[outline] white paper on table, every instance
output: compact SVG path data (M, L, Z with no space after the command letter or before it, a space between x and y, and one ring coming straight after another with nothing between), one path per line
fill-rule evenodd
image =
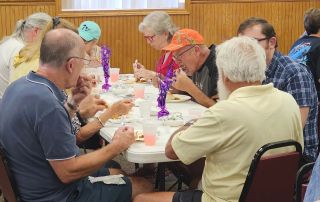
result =
M123 175L121 174L117 175L112 175L96 177L89 176L88 178L91 183L100 182L102 182L106 184L115 184L119 185L122 184L126 184L126 182L122 179Z

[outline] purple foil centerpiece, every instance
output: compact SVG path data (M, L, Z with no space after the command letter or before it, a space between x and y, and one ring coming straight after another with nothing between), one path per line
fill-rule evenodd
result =
M103 67L105 82L102 86L102 90L103 89L107 91L108 91L110 87L109 80L110 75L109 71L110 67L110 63L111 49L105 45L101 47L101 62Z
M160 111L158 113L158 118L169 115L169 111L166 108L166 99L167 93L173 81L174 73L173 66L171 63L169 67L168 66L168 71L163 81L159 73L158 79L159 77L159 95L157 99L158 105L158 106L160 109Z

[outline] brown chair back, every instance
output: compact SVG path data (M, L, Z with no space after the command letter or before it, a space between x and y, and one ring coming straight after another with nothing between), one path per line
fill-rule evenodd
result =
M256 153L253 159L250 167L248 173L239 201L242 202L271 202L293 202L294 196L294 189L296 174L299 168L302 154L302 150L301 146L298 142L291 140L283 141L272 143L267 144L261 147ZM263 154L269 150L284 147L293 146L297 149L293 152L284 153L262 157Z
M20 201L17 192L18 194L13 177L9 168L8 162L5 151L1 145L0 147L0 188L4 197L7 202L18 202Z

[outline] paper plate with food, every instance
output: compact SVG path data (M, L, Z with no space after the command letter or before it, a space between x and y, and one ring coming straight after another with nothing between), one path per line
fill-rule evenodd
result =
M122 115L124 116L117 116L113 117L110 119L108 121L113 124L121 124L122 122L125 123L129 123L134 121L135 120L131 117L127 115Z
M139 83L146 83L149 81L147 79L143 78L136 78L136 81L134 82Z
M187 101L191 99L191 97L187 95L175 94L167 93L166 100L166 102L171 103L178 102L182 102Z
M174 113L167 115L169 116L164 117L164 125L175 127L182 126L184 123L184 121L181 113L180 112L176 112Z
M135 84L136 83L136 79L134 78L129 78L125 80L122 80L122 83L127 84Z
M116 84L112 86L111 89L113 93L117 95L122 94L127 94L129 89L128 88L127 86L123 85Z

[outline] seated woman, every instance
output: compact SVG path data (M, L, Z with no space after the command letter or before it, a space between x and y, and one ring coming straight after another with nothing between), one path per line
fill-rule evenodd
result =
M104 126L109 119L123 115L127 114L133 106L132 100L128 99L124 99L117 102L110 106L103 100L98 97L100 96L94 95L89 95L80 103L79 110L76 117L72 119L73 126L75 131L77 143L78 145L82 145L87 148L83 143L93 136ZM87 123L87 119L92 117L99 111L103 111L99 116L95 117L93 121ZM97 149L95 148L88 148L91 149ZM97 142L91 143L96 144Z
M66 20L58 17L55 17L47 23L41 31L37 40L32 43L30 43L20 50L19 54L15 57L13 66L12 71L10 77L10 83L18 79L23 76L27 75L30 71L35 71L37 70L39 65L40 47L41 42L44 36L49 30L57 28L64 28L72 30L76 32L77 32L76 28L73 24Z
M139 25L139 32L143 33L144 37L149 45L155 49L160 50L170 44L170 42L174 34L178 29L170 17L166 12L162 11L154 11L147 15ZM174 62L172 52L165 52L160 58L158 62L156 67L156 71L148 70L141 64L136 60L133 65L134 73L135 78L139 79L142 78L148 80L150 79L155 80L157 73L162 74L160 75L166 76L167 72L169 68L177 69L178 65Z
M31 43L37 40L39 34L46 26L49 21L51 21L51 17L48 14L39 12L40 13L34 13L27 17L26 19L17 21L16 25L16 29L12 35L4 37L0 42L0 100L9 82L10 76L10 72L12 68L15 55L28 43Z
M98 24L92 21L85 21L80 24L80 25L78 29L79 35L83 40L85 44L86 54L85 58L91 61L90 62L90 63L85 65L86 69L88 67L97 67L101 66L101 62L100 53L101 49L97 44L99 39L101 35L101 30Z

